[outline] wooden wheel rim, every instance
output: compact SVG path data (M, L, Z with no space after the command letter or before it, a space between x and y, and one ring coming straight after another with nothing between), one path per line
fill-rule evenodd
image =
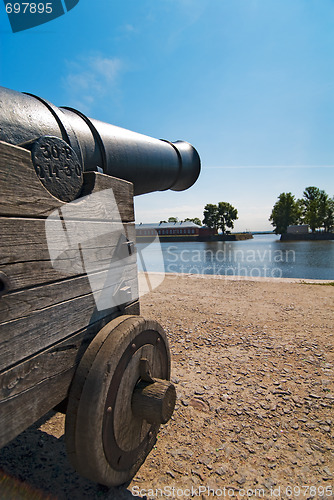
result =
M158 355L160 367L159 373L151 375L166 379L170 379L170 356L168 342L164 331L157 322L137 316L121 316L107 324L92 341L81 360L72 383L66 420L66 444L70 460L80 474L102 484L113 486L125 483L134 476L154 444L159 425L145 423L147 430L137 446L130 450L125 450L120 446L115 435L115 408L122 377L134 358L140 356L141 349L147 346L154 350L154 356ZM129 390L132 394L133 386Z
M105 415L103 425L103 440L104 450L109 463L116 470L125 470L132 467L142 455L147 449L151 449L154 443L160 425L151 425L140 445L130 451L124 451L118 445L115 438L114 425L115 404L122 376L130 360L137 350L148 344L154 345L161 355L161 359L164 364L162 367L162 379L169 379L169 370L166 346L161 335L157 331L147 330L136 336L133 342L136 346L135 351L131 344L127 348L118 364L111 382L106 400L105 409ZM113 409L108 413L108 408Z

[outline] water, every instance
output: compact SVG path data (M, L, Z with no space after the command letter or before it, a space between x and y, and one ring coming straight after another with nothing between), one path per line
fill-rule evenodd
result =
M255 235L252 240L229 242L161 242L161 251L159 244L154 243L145 248L145 244L138 244L138 249L143 251L144 263L146 271L182 273L254 277L319 279L334 280L334 241L310 241L280 242L278 235Z

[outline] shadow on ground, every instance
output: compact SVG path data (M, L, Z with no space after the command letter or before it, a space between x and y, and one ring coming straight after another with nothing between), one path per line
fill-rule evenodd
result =
M64 436L57 438L38 429L44 422L54 415L54 412L50 412L5 447L0 450L0 500L42 500L89 499L128 500L134 497L126 487L113 488L109 489L80 477L72 467L67 459Z

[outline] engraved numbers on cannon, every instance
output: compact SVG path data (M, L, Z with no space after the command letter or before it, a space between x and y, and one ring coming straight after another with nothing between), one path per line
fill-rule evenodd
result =
M63 140L55 137L48 136L44 136L33 142L31 149L32 155L32 161L37 175L44 186L51 194L62 201L69 202L77 198L82 188L83 182L83 169L74 150Z

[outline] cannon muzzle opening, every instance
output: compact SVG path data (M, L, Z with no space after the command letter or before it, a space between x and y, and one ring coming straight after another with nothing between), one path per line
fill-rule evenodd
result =
M180 141L172 142L156 139L121 128L113 125L89 118L79 111L69 107L59 108L42 98L29 94L25 94L0 87L0 140L16 145L22 145L38 139L43 136L52 136L63 140L73 149L81 164L84 171L95 171L102 168L103 173L129 181L133 183L135 195L170 189L177 191L185 190L194 184L200 174L200 158L195 148L186 142Z

